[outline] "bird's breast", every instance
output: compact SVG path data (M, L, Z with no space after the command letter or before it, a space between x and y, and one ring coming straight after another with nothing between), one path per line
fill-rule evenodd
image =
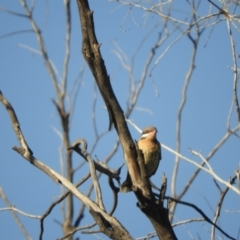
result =
M140 150L142 150L144 158L145 166L146 166L146 170L148 177L152 176L156 171L158 167L160 159L161 159L161 150L160 145L158 141L150 141L147 139L143 139L138 142L138 146Z

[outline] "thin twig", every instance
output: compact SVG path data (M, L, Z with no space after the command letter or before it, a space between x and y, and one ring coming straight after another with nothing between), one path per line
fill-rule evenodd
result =
M213 223L216 224L218 219L220 215L220 213L224 199L229 189L227 186L224 191L221 191L221 195L218 203L217 206L215 213L214 220L213 218ZM211 238L211 240L214 240L215 238L215 227L216 229L215 225L212 225ZM234 183L237 178L236 174L229 182L230 184L234 184Z
M31 240L32 239L31 237L20 220L16 213L17 212L18 212L23 215L29 217L37 218L39 216L33 215L31 215L20 210L14 207L12 207L12 205L9 200L4 193L2 188L0 186L0 198L5 202L8 207L9 208L4 208L8 211L10 210L18 226L22 232L25 236L27 240ZM4 211L3 207L0 211Z
M63 194L59 199L52 203L43 215L41 216L40 221L40 229L39 240L41 240L43 236L44 228L44 222L45 218L49 215L55 206L63 201L71 192L69 189L68 191ZM82 184L90 177L90 173L89 172L86 176L77 183L76 182L75 186L78 187Z
M174 150L170 148L162 143L161 142L161 147L176 155L180 158L194 165L199 169L200 169L208 173L212 176L218 181L228 187L239 195L240 195L240 190L233 186L228 182L219 177L215 172L205 168L201 165L186 157L180 154Z
M184 109L187 98L187 92L189 84L195 68L195 64L196 60L198 45L199 40L202 33L203 32L198 29L198 24L194 25L196 29L196 35L195 39L192 37L189 31L187 33L188 39L192 42L193 46L193 50L191 58L190 63L189 69L186 75L183 88L182 89L182 96L180 104L178 110L177 114L176 135L176 152L180 153L181 147L181 131L182 119L183 109ZM171 188L172 196L176 198L176 187L177 177L179 166L179 158L176 154L175 158L175 162L173 170ZM192 18L191 22L195 21L196 17L195 13L193 12ZM173 204L173 213L175 208Z
M238 71L236 55L235 45L231 28L228 17L226 20L227 24L227 26L229 34L231 46L232 57L233 61L233 71L234 75L233 80L233 91L235 103L236 109L238 120L239 126L240 124L240 111L238 97L237 91L238 81Z

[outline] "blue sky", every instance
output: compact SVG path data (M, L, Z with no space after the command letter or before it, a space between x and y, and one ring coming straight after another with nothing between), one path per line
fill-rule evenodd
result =
M35 157L55 170L61 172L59 157L61 140L55 130L61 130L60 121L51 100L55 98L55 92L41 56L28 49L38 49L35 35L30 32L0 38L0 60L1 64L0 79L0 89L13 106L20 122L22 130ZM226 21L221 21L214 28L210 27L205 30L200 38L194 71L187 92L187 101L182 113L181 138L181 154L200 163L200 158L189 153L189 148L202 153L205 158L227 132L227 121L233 97L233 75L230 67L233 66L230 41ZM126 111L130 77L114 53L117 49L116 42L131 63L134 55L133 73L137 84L140 79L151 49L158 37L163 25L159 16L151 14L147 17L141 9L130 8L114 2L92 0L89 5L93 11L97 38L101 44L101 51L116 95L123 110ZM175 43L153 69L154 63L166 49L181 33L177 29L157 51L148 73L152 70L152 78L147 77L138 100L130 118L141 129L148 125L157 126L159 141L171 148L176 150L176 127L177 113L180 103L183 84L190 65L190 61L193 48L191 41L185 36ZM11 203L21 210L36 215L42 215L51 203L61 194L61 187L20 157L11 147L19 145L15 136L6 110L0 106L0 184ZM71 55L68 78L68 90L69 94L82 68L84 68L71 125L70 137L72 142L81 137L87 140L90 150L95 139L92 123L92 109L94 94L94 81L81 54L81 36L79 19L76 2L71 2L72 15ZM61 76L63 70L65 22L63 5L62 1L36 1L34 16L42 32L49 55ZM220 195L211 175L201 171L182 200L197 204L212 220ZM115 215L134 237L141 237L153 231L151 224L136 207L136 200L133 193L119 195L119 203ZM213 157L210 163L216 173L227 182L239 165L239 138L232 135ZM240 214L230 212L239 210L239 196L230 190L223 204L219 225L229 234L236 237L239 230ZM211 226L205 222L197 222L175 227L174 230L179 239L210 239ZM32 29L28 21L0 10L0 37L16 31ZM10 212L0 212L0 239L24 239ZM175 156L162 148L163 156L159 169L151 181L158 185L164 172L168 179L168 188L167 195L171 195L170 188ZM62 221L61 209L58 205L45 222L44 239L55 239L62 236L61 227L53 220ZM92 154L103 161L111 151L118 136L113 129L102 138ZM108 116L99 93L97 91L96 118L99 134L108 128ZM180 161L176 190L178 194L196 168L183 160ZM197 212L185 206L178 205L174 218L174 222L201 217ZM39 232L39 221L18 215L33 239L37 239ZM192 10L185 1L183 5L174 2L172 16L184 20ZM104 175L100 180L106 208L110 210L112 201L106 177ZM0 1L0 6L23 14L21 6L18 1ZM109 163L109 167L118 168L124 161L122 152L120 148ZM74 177L75 182L82 178L89 169L86 164ZM240 54L239 43L239 33L233 26L233 34L236 45L236 52ZM230 129L238 126L235 106L230 121ZM199 15L208 14L209 3L201 2ZM139 133L129 124L133 139L139 139ZM93 223L86 211L82 225ZM74 153L73 165L77 167L82 160ZM81 239L96 239L97 236L77 234ZM85 193L91 181L89 181L79 189ZM76 216L80 206L79 202L75 199ZM121 176L123 181L127 173L124 166ZM143 38L148 35L147 39L137 52ZM5 203L0 199L0 208L5 207ZM175 25L169 23L169 29L173 30ZM217 231L217 239L223 236ZM107 239L104 235L98 234L103 239ZM240 13L238 8L234 14ZM160 95L156 95L155 87ZM73 101L73 95L69 96ZM216 13L217 9L211 11Z

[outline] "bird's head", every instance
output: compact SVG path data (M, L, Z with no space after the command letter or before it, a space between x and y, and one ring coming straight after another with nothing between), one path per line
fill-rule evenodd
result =
M156 127L153 126L149 126L145 128L142 133L141 138L142 139L147 139L145 138L150 139L155 139L156 137L157 131Z

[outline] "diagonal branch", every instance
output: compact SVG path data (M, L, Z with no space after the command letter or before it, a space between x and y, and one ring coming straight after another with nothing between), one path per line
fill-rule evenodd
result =
M24 138L19 126L20 126L14 111L11 105L3 95L0 90L0 100L5 107L6 103L8 105L6 107L8 111L13 125L18 127L14 128L15 132L18 137L21 147L13 147L13 149L34 166L38 168L56 182L61 184L69 190L70 190L73 195L85 204L89 211L97 222L100 222L99 217L101 217L102 221L112 228L106 230L106 234L113 239L117 239L118 236L122 236L124 240L125 239L132 239L132 238L126 229L113 217L109 215L103 210L94 202L82 193L67 179L34 157L32 152L28 146L26 141Z
M36 35L38 44L47 69L52 80L56 93L57 95L60 91L58 83L57 78L50 60L48 55L47 50L45 45L44 40L42 36L41 31L33 18L33 14L32 9L29 9L25 0L20 0L20 2L26 13L26 15L28 18L31 24L32 28Z
M37 218L39 218L39 216L35 216L34 214L34 216L26 213L19 210L14 207L12 207L12 205L4 193L2 188L0 186L0 198L2 198L2 199L6 204L8 206L7 210L11 210L11 212L16 222L20 229L23 233L24 234L26 239L29 240L33 239L31 237L23 225L18 216L16 213L17 212L22 214L28 217ZM1 210L3 210L2 208Z
M168 218L168 210L162 207L155 199L149 188L141 176L137 162L137 156L136 149L128 128L121 108L113 91L105 65L100 52L100 46L95 35L95 32L93 19L93 15L89 8L88 0L77 0L80 18L82 33L82 53L90 68L103 98L107 107L110 119L110 125L113 123L119 137L120 142L123 148L124 156L133 185L136 190L135 193L140 203L138 205L143 213L148 217L155 229L159 237L158 238L175 240L176 238ZM108 230L102 220L102 216L98 213L94 214L95 219L103 232L108 236ZM119 235L117 239L122 239Z
M119 104L113 91L107 71L99 49L100 46L97 41L94 30L94 26L92 13L89 8L87 0L77 0L78 5L81 23L83 40L82 49L83 55L89 66L95 79L98 86L100 92L104 100L107 107L110 119L110 126L112 122L113 123L117 132L124 151L124 157L127 163L128 168L133 182L136 186L144 191L145 195L149 195L149 193L146 186L144 186L140 176L136 160L136 152L133 141L124 118L123 112Z
M170 197L167 197L165 198L171 201L175 201L173 202L181 204L194 208L199 214L201 214L204 219L209 223L211 224L216 228L223 234L230 239L235 240L236 240L236 239L227 234L227 233L218 226L213 222L211 220L203 211L194 204L184 201L180 200Z
M100 172L103 173L112 178L114 178L118 181L120 180L120 176L121 166L117 171L113 169L107 167L106 164L101 164L103 163L93 161L92 157L90 155L86 150L86 144L87 144L85 140L83 139L77 139L73 144L68 150L73 150L75 151L84 158L87 162L92 161L94 165L94 168ZM83 146L81 149L79 146L81 143Z
M44 221L46 217L50 214L54 207L65 199L71 192L69 189L68 191L63 194L59 199L52 203L43 215L41 216L40 221L40 230L39 239L42 239L44 230ZM90 176L90 173L88 173L85 177L76 184L74 185L77 187L84 183Z
M224 199L229 189L229 187L226 187L224 191L221 191L221 195L218 203L217 206L215 213L214 220L213 218L213 223L216 224L218 219L220 215L221 210ZM212 225L211 238L211 240L214 240L215 238L215 230L216 226L214 225ZM234 184L236 179L237 179L237 175L235 175L229 182L230 184Z

